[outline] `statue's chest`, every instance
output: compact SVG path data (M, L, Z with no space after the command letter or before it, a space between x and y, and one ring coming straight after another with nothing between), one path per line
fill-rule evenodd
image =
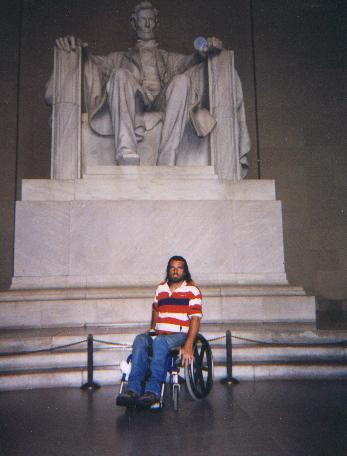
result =
M144 49L140 51L140 58L141 64L144 80L153 81L151 82L158 81L159 83L159 74L157 64L156 53L152 50L148 50Z

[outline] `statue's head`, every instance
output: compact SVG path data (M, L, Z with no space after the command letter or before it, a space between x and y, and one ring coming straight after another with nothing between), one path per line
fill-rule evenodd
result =
M132 26L136 32L138 38L145 41L155 39L155 31L159 24L159 14L158 10L154 8L151 2L147 1L143 1L134 7L134 11L130 18L130 21Z

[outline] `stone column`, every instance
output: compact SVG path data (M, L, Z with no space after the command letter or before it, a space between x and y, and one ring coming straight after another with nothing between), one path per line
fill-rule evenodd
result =
M76 47L76 51L68 52L59 49L55 46L54 51L53 96L52 123L51 175L51 179L77 179L81 177L81 103L82 89L81 85L82 77L82 66L81 47Z

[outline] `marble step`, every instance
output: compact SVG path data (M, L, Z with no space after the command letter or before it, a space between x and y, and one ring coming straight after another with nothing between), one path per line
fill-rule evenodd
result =
M224 345L226 331L231 330L233 347L243 346L252 347L252 341L257 341L261 345L269 343L276 345L285 343L290 344L315 345L330 344L346 344L347 338L347 331L317 330L315 324L311 323L224 323L213 324L202 322L200 331L209 341L211 345ZM63 345L76 343L87 339L88 334L92 334L95 339L107 342L131 345L135 335L146 331L148 324L132 326L121 326L117 325L105 326L100 325L80 327L70 327L15 329L3 329L0 334L0 354L7 354L30 351L48 349ZM109 348L108 344L96 343L95 348ZM75 350L80 350L79 344L64 349Z
M317 380L332 379L342 379L347 378L347 369L345 364L337 363L312 363L308 365L299 363L260 363L256 364L246 363L235 363L233 370L233 376L240 381L247 381L285 379L313 379ZM11 390L58 387L68 387L72 386L79 387L87 382L87 372L85 368L74 368L70 369L51 369L34 371L9 372L0 374L0 391ZM102 385L111 385L119 383L121 375L118 366L97 367L94 372L94 381ZM225 366L217 363L214 368L214 377L216 382L226 376L226 370Z
M347 345L327 345L315 344L313 345L292 346L288 347L275 345L239 346L234 346L232 353L234 363L242 363L246 362L253 363L291 363L295 362L308 364L326 362L324 363L336 362L345 363L347 368ZM0 372L28 370L29 371L41 369L68 368L85 368L87 364L87 350L85 346L84 349L67 351L38 353L24 352L16 352L4 354L0 354ZM122 360L126 359L131 352L131 347L123 349L115 349L111 348L95 349L93 359L95 367L101 367L119 365ZM225 363L226 357L226 353L225 346L212 344L211 345L213 352L214 361L218 363Z
M249 200L257 201L276 200L274 180L245 180L235 183L218 181L218 176L214 174L213 167L165 167L95 166L88 168L82 179L70 180L36 179L22 179L22 201L83 201L100 200L104 201L139 200Z
M125 288L119 288L110 289L95 289L29 290L16 290L8 292L0 293L0 328L33 327L81 326L85 325L102 324L136 325L148 321L151 310L151 302L153 298L153 287ZM306 295L301 287L279 286L236 286L214 287L201 287L204 298L203 310L204 314L204 321L211 322L251 321L266 322L314 322L316 316L315 297Z
M83 287L79 288L37 289L14 289L6 291L0 291L0 302L48 300L69 299L80 299L125 298L136 298L140 297L149 298L153 298L153 289L155 284L148 286L119 287L87 288ZM242 285L204 286L203 283L200 287L204 296L208 297L221 296L304 296L305 292L303 288L299 286L287 285Z
M318 331L313 324L213 324L203 323L201 330L212 346L216 368L215 373L217 379L225 376L225 330L230 330L233 337L233 375L242 380L248 380L286 378L341 378L347 376L347 331ZM130 353L130 346L135 334L145 331L146 326L128 327L107 327L98 326L85 328L60 328L5 330L0 334L0 390L31 388L40 388L64 386L81 386L86 380L86 366L87 362L86 343L66 347L63 352L24 353L79 342L86 339L87 335L92 333L95 339L104 342L95 342L94 362L95 366L95 380L102 384L113 384L119 381L120 375L118 368L120 361ZM126 345L120 349L115 349L106 342L120 343ZM291 346L284 347L285 342Z

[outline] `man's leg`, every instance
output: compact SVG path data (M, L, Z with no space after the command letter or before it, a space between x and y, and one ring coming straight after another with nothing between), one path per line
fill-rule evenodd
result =
M154 393L157 398L160 398L161 384L165 379L166 367L166 360L169 353L172 348L181 346L186 339L187 335L183 333L176 333L178 334L160 335L154 339L152 349L152 358L150 366L150 376L145 385L145 392L149 392Z
M135 121L141 117L136 116L136 97L141 97L141 88L130 71L124 69L120 69L113 72L107 84L107 95L114 132L116 151L116 158L119 164L129 164L138 165L140 161L137 152L137 139L135 131L138 126Z
M166 93L166 104L165 117L162 129L161 140L158 158L158 165L174 166L176 161L176 153L184 132L185 127L188 121L188 111L191 94L191 82L189 76L182 74L174 77L168 87Z
M149 368L148 351L152 343L152 339L146 334L139 334L135 339L133 345L131 370L128 381L128 388L116 397L116 404L120 406L134 406L142 391L144 380Z
M148 372L149 368L149 361L148 356L149 350L152 344L152 338L147 334L141 334L136 336L133 344L132 355L132 363L131 370L128 381L128 389L139 395L142 393L143 384L145 377Z

